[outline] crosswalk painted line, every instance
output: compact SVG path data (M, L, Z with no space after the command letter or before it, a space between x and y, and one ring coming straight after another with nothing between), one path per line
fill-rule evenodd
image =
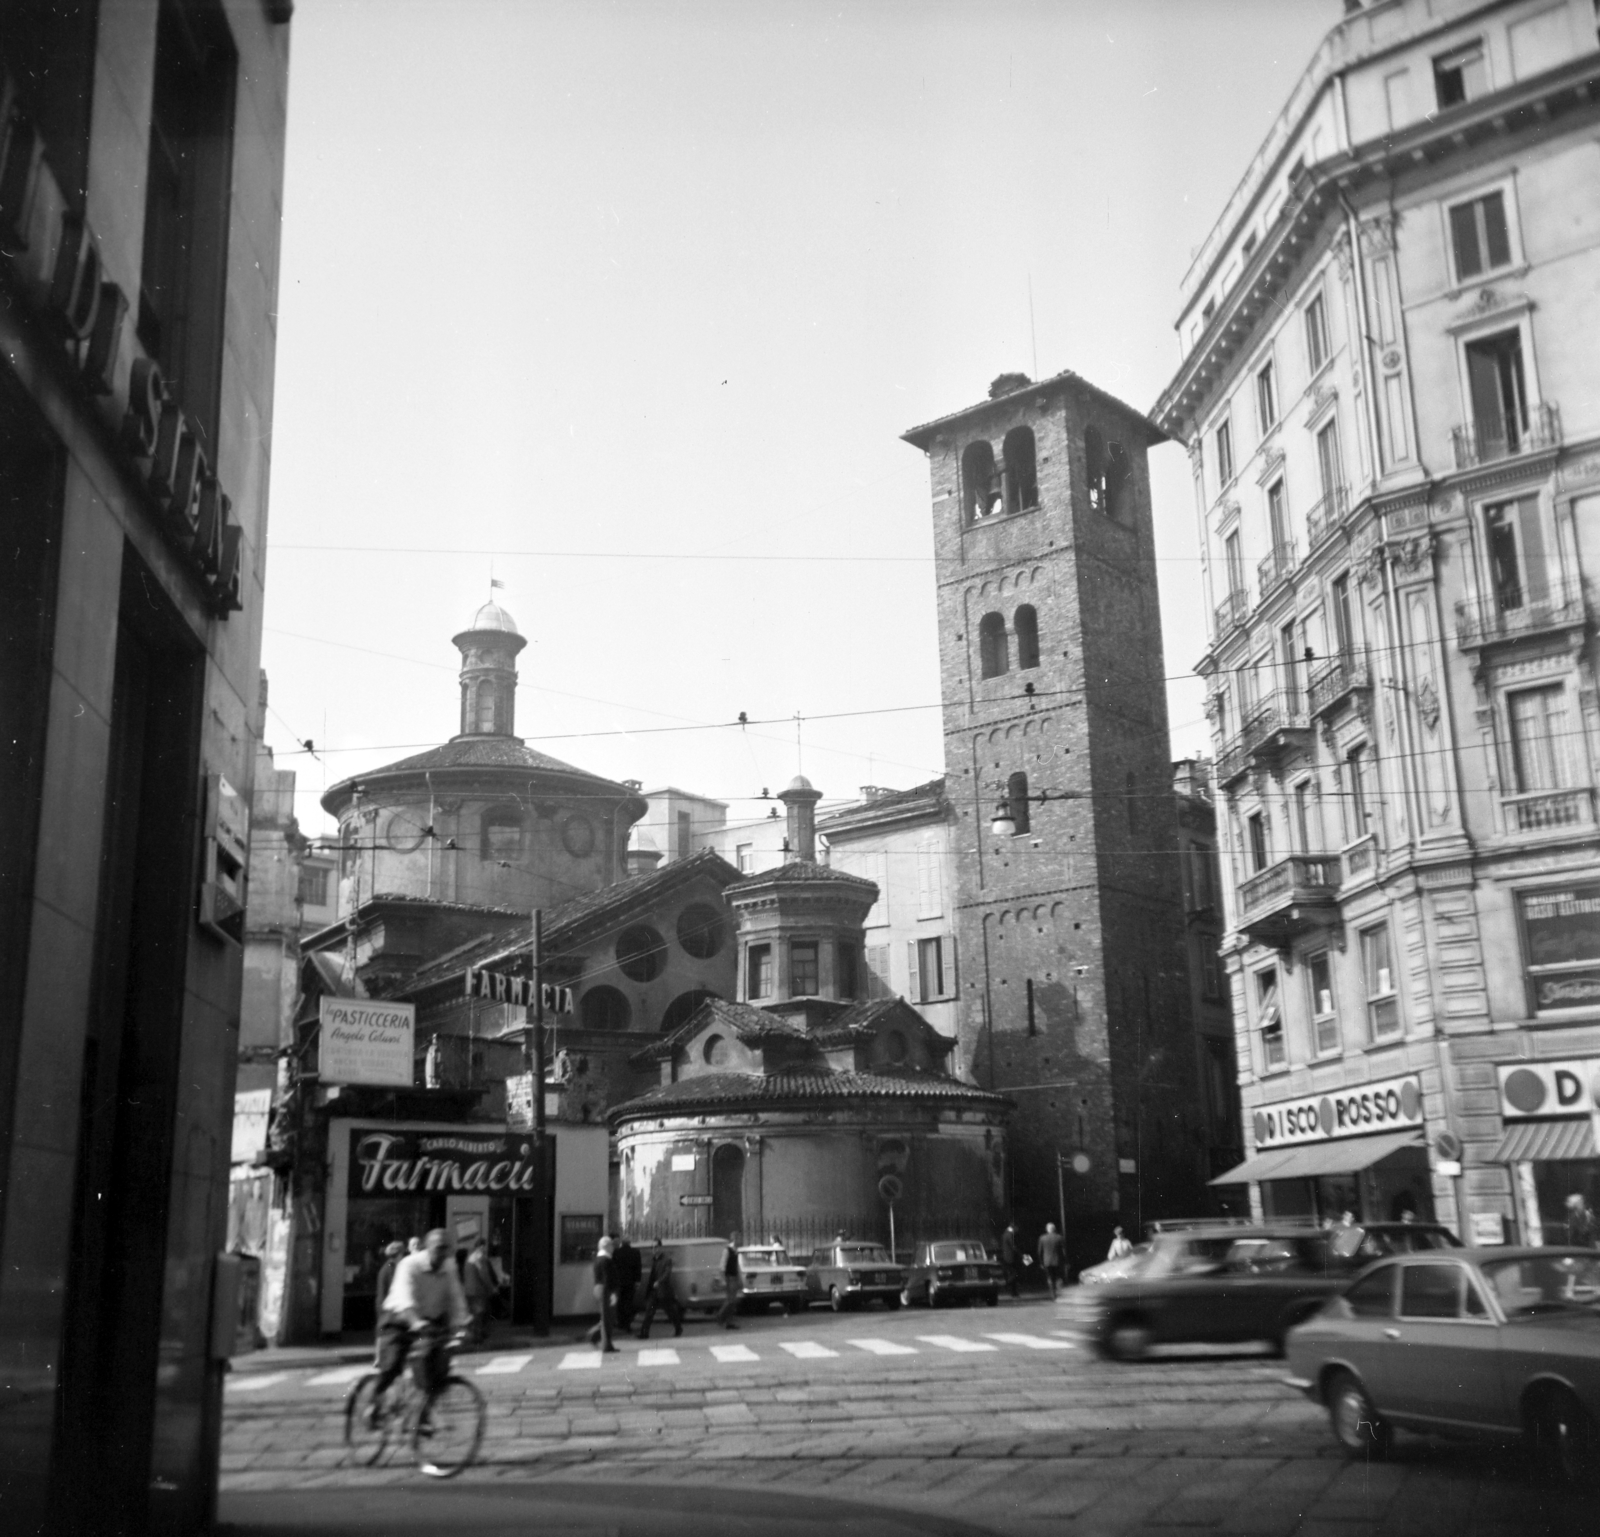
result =
M917 1336L920 1341L954 1352L962 1353L995 1352L998 1348L995 1344L978 1341L955 1335Z
M574 1370L599 1369L602 1363L602 1355L595 1350L566 1352L558 1365L557 1370Z
M368 1362L359 1365L347 1366L319 1373L309 1378L307 1385L311 1386L328 1385L342 1385L350 1383L373 1369Z
M985 1338L1034 1350L1069 1350L1075 1348L1073 1344L1063 1340L1018 1333L987 1333Z
M514 1374L523 1370L534 1359L531 1354L496 1356L486 1363L478 1367L475 1374L480 1376L491 1375Z
M810 1341L785 1342L779 1342L782 1349L798 1359L815 1359L836 1358L839 1353L816 1342Z
M883 1356L914 1355L918 1353L915 1348L883 1339L854 1339L847 1342L853 1346L874 1355Z
M227 1380L229 1388L235 1391L255 1391L267 1388L288 1380L290 1373L286 1372L276 1373L257 1373L249 1375L232 1375Z
M680 1364L680 1356L676 1349L668 1347L661 1348L647 1348L639 1350L637 1360L639 1365L647 1367L674 1366Z
M748 1362L756 1362L761 1359L753 1350L741 1344L713 1346L709 1347L712 1355L721 1363Z

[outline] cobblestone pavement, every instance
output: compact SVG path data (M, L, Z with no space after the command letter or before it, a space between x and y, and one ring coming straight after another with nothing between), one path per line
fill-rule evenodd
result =
M1258 1356L1187 1353L1132 1366L1103 1362L1075 1344L1047 1301L965 1312L872 1313L747 1320L738 1336L691 1324L682 1340L625 1341L622 1355L605 1358L569 1343L461 1358L490 1404L482 1461L451 1486L457 1500L517 1486L637 1493L633 1517L582 1529L645 1533L665 1528L673 1491L715 1490L790 1497L812 1511L818 1498L916 1516L933 1526L1016 1534L1115 1534L1204 1530L1264 1537L1376 1534L1577 1537L1600 1530L1593 1503L1541 1489L1518 1451L1403 1438L1388 1464L1349 1464L1333 1443L1322 1413L1283 1385L1283 1363ZM404 1459L372 1469L348 1466L341 1443L343 1398L360 1365L239 1372L230 1382L222 1459L223 1520L263 1522L274 1508L269 1490L425 1491Z

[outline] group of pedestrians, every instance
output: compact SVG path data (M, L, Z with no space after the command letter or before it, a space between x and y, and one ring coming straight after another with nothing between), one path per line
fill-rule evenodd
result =
M1057 1296L1059 1288L1066 1284L1067 1272L1065 1241L1054 1223L1050 1221L1037 1241L1034 1254L1027 1254L1023 1248L1014 1224L1008 1224L1001 1236L999 1247L999 1260L1005 1273L1008 1292L1014 1299L1019 1295L1022 1278L1026 1268L1037 1262L1049 1288L1052 1299Z
M603 1352L615 1353L614 1336L619 1332L632 1332L632 1321L642 1311L639 1339L647 1340L658 1308L664 1311L674 1328L674 1336L681 1336L684 1314L672 1286L673 1256L658 1237L653 1244L647 1273L641 1254L625 1236L610 1235L600 1238L593 1266L593 1287L598 1317L588 1334L588 1341Z

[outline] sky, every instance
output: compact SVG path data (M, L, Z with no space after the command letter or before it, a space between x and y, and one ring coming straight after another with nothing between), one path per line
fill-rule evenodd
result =
M317 803L329 785L446 740L459 729L455 635L493 591L524 633L516 732L541 751L611 778L682 787L729 803L731 819L763 812L758 796L803 771L831 801L934 778L943 768L927 460L900 433L982 399L997 373L1074 371L1147 411L1179 363L1174 320L1183 273L1322 36L1341 14L1340 0L945 0L767 4L760 0L310 0L293 19L263 663L271 684L265 740L298 776L297 816L313 837L333 830ZM1184 448L1169 443L1150 456L1174 758L1208 750L1195 663L1205 646L1195 510Z

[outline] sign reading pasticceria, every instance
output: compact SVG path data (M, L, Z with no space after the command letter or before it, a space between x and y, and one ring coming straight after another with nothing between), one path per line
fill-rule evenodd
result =
M1256 1150L1421 1126L1423 1119L1421 1083L1416 1073L1259 1107L1253 1114Z
M497 1195L528 1195L534 1193L537 1164L533 1139L496 1132L418 1132L358 1129L351 1131L348 1194L353 1197L388 1196L458 1192Z

